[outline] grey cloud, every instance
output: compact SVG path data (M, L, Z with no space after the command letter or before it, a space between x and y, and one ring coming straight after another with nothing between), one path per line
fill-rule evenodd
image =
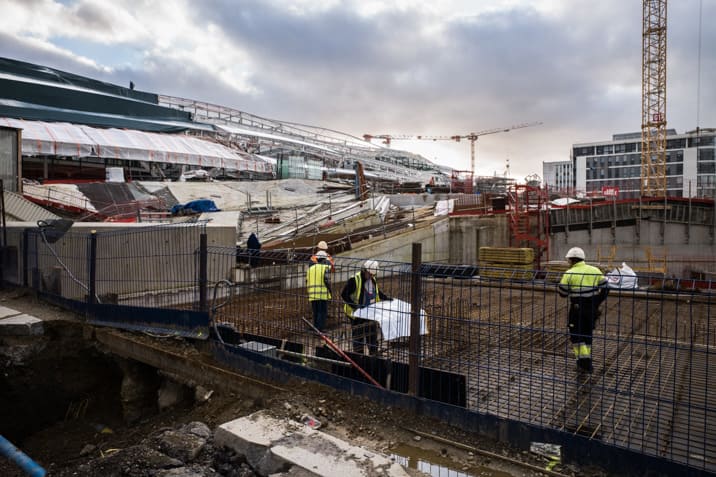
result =
M73 23L76 28L103 31L111 31L115 28L111 10L96 4L83 2L70 8Z
M242 94L213 78L211 72L163 58L146 57L146 64L107 74L58 54L28 48L20 39L0 38L1 54L123 84L132 79L139 89L207 101L233 107L263 116L334 128L359 135L363 133L401 133L452 134L537 120L545 121L543 127L492 136L480 144L481 160L504 161L504 154L510 154L513 171L540 171L542 160L567 159L571 143L608 139L612 133L640 130L641 45L641 11L639 3L571 1L564 17L546 16L529 9L504 11L446 22L439 41L420 32L436 20L418 12L389 11L373 17L362 17L341 3L315 15L299 15L260 1L214 1L192 3L190 15L198 25L217 24L234 44L251 55L251 79L259 94ZM683 131L695 125L697 7L694 2L671 2L669 30L669 80L668 111L669 125ZM714 78L716 74L716 28L707 19L716 16L716 5L705 1L701 69L701 127L716 126ZM95 18L88 13L86 24L93 24Z

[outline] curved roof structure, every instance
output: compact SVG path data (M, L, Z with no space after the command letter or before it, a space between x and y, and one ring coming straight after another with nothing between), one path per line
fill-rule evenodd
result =
M91 157L175 163L210 168L224 168L230 170L264 172L271 172L271 164L265 161L248 154L243 154L220 144L183 134L154 133L134 130L110 128L106 129L76 124L53 122L29 121L7 118L0 118L0 125L22 129L22 149L25 156L55 155L62 156Z

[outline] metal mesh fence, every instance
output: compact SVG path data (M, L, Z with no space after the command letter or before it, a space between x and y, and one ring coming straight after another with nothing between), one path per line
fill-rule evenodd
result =
M186 224L187 225L156 226L97 233L66 232L61 234L54 234L53 230L40 228L28 230L27 259L29 282L34 288L49 295L77 301L150 307L155 308L194 308L198 301L199 238L206 228L203 224Z
M546 280L543 273L504 269L480 270L481 274L499 278L481 278L465 272L465 268L423 264L420 273L420 307L424 312L424 328L417 353L420 370L419 395L476 411L574 434L698 468L716 471L716 447L712 444L716 422L716 399L707 390L715 362L714 346L716 335L711 313L714 296L689 281L654 279L638 289L611 291L596 322L592 344L593 374L586 376L578 372L568 329L568 300L558 295L556 280ZM336 373L364 380L303 321L312 319L304 283L310 258L275 252L270 264L239 269L236 282L223 284L212 307L217 308L214 320L234 343L256 350L256 342L269 344L273 356L302 362ZM410 312L393 313L391 320L380 318L357 325L344 314L341 292L346 282L360 270L362 260L338 259L335 264L326 336L386 388L407 392L410 357L409 334ZM394 299L410 303L412 275L410 264L380 262L378 288ZM366 333L376 339L362 339Z
M578 373L568 326L569 301L557 293L558 272L380 261L376 281L380 299L370 315L365 309L345 314L346 285L360 273L365 259L336 258L331 269L327 322L322 336L316 333L305 281L312 257L287 250L264 250L253 255L247 250L202 246L203 226L160 226L95 235L67 233L51 242L37 230L28 235L28 278L37 289L75 300L148 307L210 311L215 338L224 343L362 381L374 380L380 387L406 393L417 379L416 395L463 409L579 436L712 472L716 471L716 399L708 388L716 367L712 283L641 276L638 288L612 290L603 305L592 336L592 374ZM411 320L420 331L411 338Z

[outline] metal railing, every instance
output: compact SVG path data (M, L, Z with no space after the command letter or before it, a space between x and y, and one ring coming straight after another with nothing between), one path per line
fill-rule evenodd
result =
M455 415L489 416L558 435L565 442L586 442L705 472L716 472L716 396L708 390L716 368L716 331L714 283L641 276L638 289L613 289L603 304L592 337L593 374L586 376L577 371L568 326L568 300L557 294L558 273L421 263L418 253L413 264L381 261L377 278L378 290L386 295L360 322L345 315L342 293L347 282L361 270L364 260L338 257L330 274L331 290L324 338L311 330L312 313L306 290L306 273L312 262L309 255L208 247L203 226L156 226L130 232L78 236L67 234L50 245L36 231L28 235L30 282L38 289L84 303L171 311L163 316L169 329L185 309L209 314L212 334L218 346L239 347L276 359L359 381L368 382L358 369L328 344L329 340L383 388L445 405ZM111 324L118 326L132 318L117 312Z

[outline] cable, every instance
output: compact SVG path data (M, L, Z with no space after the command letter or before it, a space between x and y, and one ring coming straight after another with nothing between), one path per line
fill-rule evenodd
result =
M45 234L45 228L49 226L49 224L43 220L39 220L37 223L40 233L44 243L50 251L56 260L66 272L71 280L72 280L76 283L82 288L89 293L89 287L75 277L75 276L67 266L61 259L54 249L49 243ZM101 301L95 293L95 298L100 305Z
M216 312L228 304L233 300L234 288L234 283L227 279L223 279L215 283L213 292L212 301L210 309L210 321L218 339L222 345L226 344L220 334L215 317ZM229 289L228 299L227 297L222 304L216 305L217 293L218 290L221 285L228 285Z

